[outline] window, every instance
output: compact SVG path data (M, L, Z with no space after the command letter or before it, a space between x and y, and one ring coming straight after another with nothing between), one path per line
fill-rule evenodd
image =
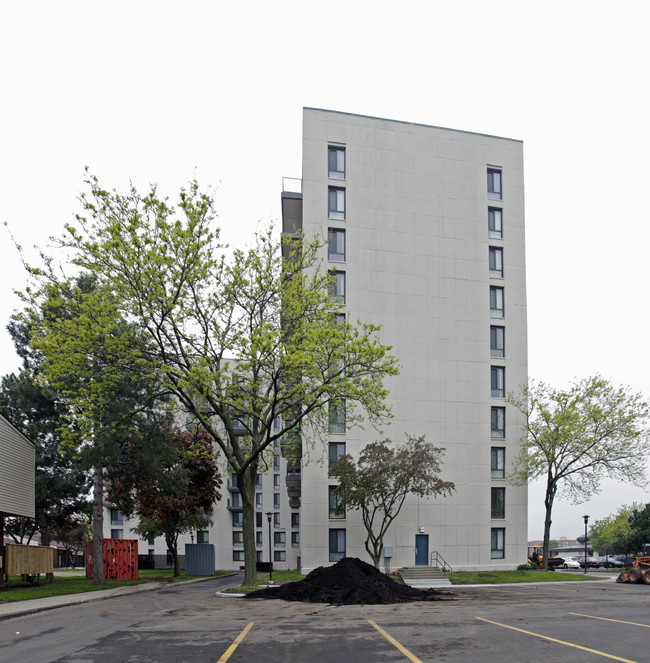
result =
M341 179L345 179L345 148L334 146L328 146L328 174L330 178Z
M505 367L491 366L491 396L498 398L505 398Z
M343 442L329 442L329 467L332 467L346 452L346 444Z
M111 538L118 539L124 538L123 537L123 529L111 529Z
M274 513L273 515L273 519L274 527L280 527L280 513Z
M329 228L328 251L328 259L331 261L345 262L345 230Z
M335 325L338 326L344 324L346 321L346 317L345 313L337 313L335 316Z
M292 532L291 535L291 543L292 547L299 547L300 543L300 533L298 532Z
M243 512L239 511L240 512L233 512L232 515L232 526L235 527L243 527Z
M230 476L230 483L231 487L236 488L238 487L237 476L233 474L233 475Z
M149 540L148 538L148 544L149 546L153 546L155 544L155 540L154 538L150 538Z
M491 533L491 559L504 559L505 543L505 528L492 528Z
M262 474L257 473L259 474L256 475L256 488L262 489Z
M505 438L505 407L491 407L491 437L501 439Z
M494 238L503 238L502 210L499 208L488 208L488 236Z
M258 562L262 562L263 560L263 551L261 550L257 550L256 553L256 561Z
M346 553L346 529L329 529L329 561L333 562L337 562L344 558Z
M491 478L496 479L500 479L505 477L505 447L492 447L491 452Z
M263 525L263 514L260 512L256 512L256 527L261 528Z
M115 508L111 508L110 511L111 520L111 524L116 525L123 525L123 518L122 514L120 510Z
M256 493L256 508L258 509L262 509L263 507L263 494L261 493Z
M245 558L244 557L244 551L242 550L233 550L233 561L236 561L243 562Z
M487 172L488 194L488 198L500 200L502 199L502 173L500 170L492 169L488 169Z
M505 487L491 487L491 519L501 519L505 518Z
M280 488L280 475L278 474L274 474L274 488L275 490L279 490Z
M274 532L274 546L276 547L280 547L282 548L286 546L286 533L284 532Z
M263 543L263 532L261 531L257 531L256 534L256 547L262 547Z
M496 247L489 247L489 263L490 277L503 278L503 249Z
M344 304L345 302L345 272L332 270L330 273L331 280L329 288L330 302Z
M295 529L299 528L300 526L300 514L298 513L292 513L291 516L291 527Z
M329 432L332 433L341 434L346 432L346 420L345 403L342 401L329 401Z
M280 467L280 458L279 456L275 456L274 459L273 467L274 471L279 471Z
M286 561L286 551L281 550L279 551L274 551L274 561L277 562L282 562Z
M280 507L280 494L278 493L274 493L274 509L279 509Z
M338 508L339 500L336 491L336 486L328 486L329 518L332 519L345 519L345 511L338 512Z
M490 313L491 317L504 318L504 288L502 287L490 286Z
M233 531L232 534L232 539L233 547L238 546L240 546L244 544L244 538L243 531Z
M328 192L328 217L332 219L345 220L345 204L346 192L344 188L336 187L329 187Z
M505 328L500 326L490 326L490 347L491 357L505 357Z
M282 417L278 416L274 418L273 423L273 428L276 432L280 430L281 428L281 418Z
M235 508L242 508L242 505L243 506L241 493L233 493L231 498L232 502L232 507Z
M197 535L197 544L208 544L209 542L209 532L205 530L197 530L196 537Z

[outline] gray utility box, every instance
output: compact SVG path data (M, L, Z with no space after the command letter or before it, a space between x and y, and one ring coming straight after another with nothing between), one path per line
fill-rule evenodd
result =
M215 549L213 544L185 544L185 575L214 575L215 569Z

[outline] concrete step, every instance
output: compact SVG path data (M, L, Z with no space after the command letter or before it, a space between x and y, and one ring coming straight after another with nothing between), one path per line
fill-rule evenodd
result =
M417 567L401 567L397 572L405 582L408 579L422 579L445 578L443 571L438 567L415 566Z

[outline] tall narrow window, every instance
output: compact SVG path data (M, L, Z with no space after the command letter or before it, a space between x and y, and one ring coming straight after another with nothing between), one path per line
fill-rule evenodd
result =
M505 555L505 528L491 528L491 559L503 559Z
M278 474L274 474L274 488L275 490L279 490L280 488L280 475Z
M256 527L260 529L263 525L263 514L260 512L256 512Z
M491 317L504 318L504 288L502 287L490 286L490 311Z
M503 238L502 210L499 208L488 208L488 223L489 237L498 238Z
M491 368L491 396L498 398L505 398L505 367L493 366Z
M332 228L329 228L328 253L328 259L331 261L344 262L346 258L345 253L345 230Z
M331 467L345 454L346 450L346 446L345 442L329 442L329 467Z
M233 531L232 534L233 545L234 547L239 546L243 546L244 542L244 540L243 531L239 530L237 531Z
M346 419L345 402L341 401L330 401L329 406L329 432L334 433L341 434L346 432Z
M346 272L331 270L330 273L331 280L329 288L330 302L344 304L345 302L345 280Z
M343 510L339 511L338 508L339 504L339 500L336 491L336 486L328 486L329 518L332 519L345 519L345 511Z
M282 515L278 512L273 514L273 523L274 527L280 527L280 515Z
M263 532L261 531L257 531L256 534L256 547L261 548L263 544ZM243 543L243 531L242 533L242 545Z
M299 547L300 543L300 532L292 532L291 535L291 543L292 547Z
M505 447L491 447L491 478L496 479L501 479L505 478Z
M488 169L487 174L488 194L488 198L492 199L501 200L502 198L502 173L500 170L492 169Z
M256 508L258 509L262 509L263 507L263 494L261 493L256 493Z
M505 487L491 487L491 519L505 519Z
M500 326L490 326L490 351L492 357L505 357L505 328Z
M505 407L491 407L491 437L494 438L501 439L505 438Z
M330 178L339 179L345 179L345 148L336 146L328 146L328 174Z
M489 268L491 277L503 278L503 249L496 247L489 247Z
M232 512L232 526L235 527L243 527L243 513L242 511Z
M280 509L280 494L278 493L274 493L274 509Z
M346 553L346 529L329 529L329 561L333 562L337 562L344 558Z
M332 219L345 220L346 200L346 192L345 188L337 187L329 187L328 192L328 217Z
M274 532L274 547L279 547L284 548L286 545L286 533L284 532Z
M291 527L297 530L300 526L300 514L298 513L291 513Z

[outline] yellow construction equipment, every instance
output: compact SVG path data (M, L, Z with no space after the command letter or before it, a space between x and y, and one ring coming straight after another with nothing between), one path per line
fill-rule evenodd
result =
M528 549L528 562L543 569L543 546L530 546ZM549 556L548 562L547 566L549 570L554 571L564 563L564 559L560 557L555 557Z
M637 556L632 567L632 568L622 571L616 579L616 583L644 583L650 585L650 556Z

